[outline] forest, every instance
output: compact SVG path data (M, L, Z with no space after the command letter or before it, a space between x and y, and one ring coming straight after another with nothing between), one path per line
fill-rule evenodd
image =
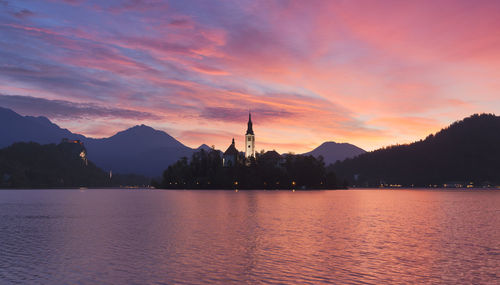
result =
M63 142L59 144L52 144L42 145L32 142L19 142L0 150L0 188L67 188L90 187L116 187L128 185L144 186L149 185L150 179L143 176L137 175L127 175L117 174L111 175L96 166L85 158L86 150L83 144L77 143Z
M421 187L453 185L464 185L485 186L500 185L500 117L490 114L477 114L460 121L456 122L435 134L417 142L405 145L397 145L362 154L354 158L338 162L327 168L336 173L340 178L345 179L353 186L371 187L393 185Z

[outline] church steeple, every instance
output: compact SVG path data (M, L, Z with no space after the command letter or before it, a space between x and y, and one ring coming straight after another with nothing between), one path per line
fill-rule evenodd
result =
M249 111L249 116L248 125L246 133L246 135L254 135L252 122L251 119L251 114Z
M251 114L249 111L249 116L248 125L245 137L245 156L247 159L251 157L255 157L255 136L253 131L253 127L251 119Z

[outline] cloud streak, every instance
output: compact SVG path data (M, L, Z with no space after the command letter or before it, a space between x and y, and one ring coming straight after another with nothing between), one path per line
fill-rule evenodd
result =
M9 95L0 94L0 105L4 107L10 108L26 114L31 114L44 116L56 119L74 119L113 118L146 120L158 120L162 119L160 116L150 113L126 109L110 107L103 107L93 103L77 103L61 100L51 100L29 96Z

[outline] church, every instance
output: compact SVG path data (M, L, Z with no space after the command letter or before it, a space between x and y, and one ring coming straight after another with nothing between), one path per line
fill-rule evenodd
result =
M253 126L251 118L251 113L249 113L249 117L247 125L247 130L245 136L245 160L249 160L251 157L255 157L255 137L253 129ZM230 167L235 166L238 160L239 153L235 146L234 137L231 144L223 154L223 167Z

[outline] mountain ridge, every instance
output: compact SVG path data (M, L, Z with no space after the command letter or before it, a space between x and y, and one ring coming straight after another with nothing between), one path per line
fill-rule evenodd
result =
M8 108L0 107L0 133L7 134L0 137L0 148L6 147L16 142L26 142L33 141L41 144L60 143L61 139L65 138L82 141L87 149L89 159L104 170L122 174L132 173L155 177L160 176L167 167L183 157L191 157L193 152L201 150L208 151L212 149L204 143L197 148L191 148L183 144L167 133L142 124L120 131L107 138L94 138L74 133L57 125L45 117L23 116ZM314 151L307 153L317 156L322 155L326 162L335 162L327 151ZM337 154L333 154L334 159L341 159L347 156ZM347 145L357 148L351 144L338 144L341 148ZM348 152L347 157L353 156Z
M93 138L74 133L57 125L45 117L23 116L8 108L0 107L0 133L4 134L0 138L0 148L4 148L18 142L34 142L42 144L60 143L63 138L82 141L87 149L89 159L105 170L117 173L134 173L152 177L159 176L167 166L176 161L183 156L190 156L194 150L184 145L165 132L157 130L145 125L137 125L117 133L107 138Z

